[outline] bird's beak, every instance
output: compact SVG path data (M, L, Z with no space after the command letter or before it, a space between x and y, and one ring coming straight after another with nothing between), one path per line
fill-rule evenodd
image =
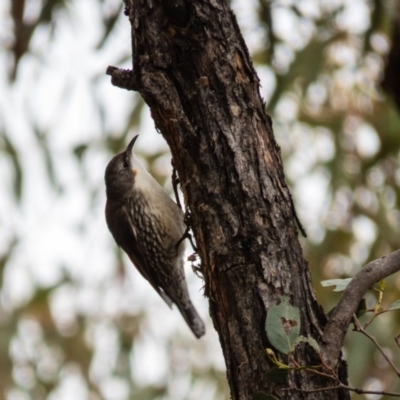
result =
M127 147L125 151L125 156L126 160L130 165L131 163L132 154L133 150L133 147L139 135L136 135L130 142Z

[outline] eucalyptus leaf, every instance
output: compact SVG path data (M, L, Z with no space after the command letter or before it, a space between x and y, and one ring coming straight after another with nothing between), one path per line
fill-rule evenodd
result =
M295 346L299 344L300 343L308 343L319 355L320 351L320 348L317 342L314 338L310 337L307 337L300 335L297 339L295 343Z
M395 310L400 309L400 300L397 300L391 304L388 308L388 310Z
M265 327L268 338L270 342L276 349L285 354L290 353L294 348L294 344L299 336L300 332L300 316L299 309L290 305L288 296L282 296L280 305L272 306L268 310Z
M273 367L266 373L265 378L269 383L275 383L282 384L286 382L289 371L289 369L280 368L276 367Z
M344 291L353 278L347 278L345 279L334 279L321 281L321 284L323 287L336 286L336 287L333 291L337 292Z

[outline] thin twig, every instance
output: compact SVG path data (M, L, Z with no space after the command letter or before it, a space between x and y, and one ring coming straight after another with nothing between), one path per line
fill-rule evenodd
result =
M199 251L198 250L195 244L194 244L192 235L190 233L192 223L190 211L188 208L185 213L184 220L186 227L185 231L182 236L179 240L176 245L177 249L182 242L182 241L188 238L195 252Z
M400 347L400 334L398 335L394 338L394 339L398 347Z
M320 376L321 376L332 379L338 382L339 381L337 377L332 375L327 374L319 371L312 368L305 368L305 370L311 372Z
M307 234L305 229L301 223L301 222L297 214L294 204L293 199L291 194L289 194L290 204L295 221L299 230L303 236L303 237L307 238Z
M171 180L172 182L173 189L175 196L176 202L179 208L182 210L182 206L181 205L179 196L178 191L177 185L179 184L179 178L178 178L176 169L174 165L172 165L173 167Z
M381 305L383 296L383 291L375 288L371 288L375 291L379 293L378 301L377 302L373 310L369 310L374 314L369 321L367 321L364 325L364 329L366 329L375 319L379 315L388 310L382 311L378 311Z
M372 310L371 312L374 312L374 314L369 321L366 322L363 327L365 330L375 319L375 318L382 314L392 311L394 310L384 310L376 312ZM369 309L368 311L370 311Z
M353 322L355 326L355 331L359 332L365 336L372 342L395 372L396 373L399 378L400 376L400 372L397 368L384 351L380 344L379 343L374 336L371 335L367 332L365 330L361 325L357 317L354 314L353 318Z
M325 367L331 373L330 375L319 371L309 367L303 368L304 370L326 378L335 380L338 385L321 388L313 389L303 389L295 387L286 388L282 389L285 391L294 390L299 391L305 393L312 393L333 390L337 390L342 389L354 392L358 394L371 394L384 395L394 397L400 397L400 393L383 391L377 391L365 390L357 388L351 387L342 383L339 379L334 371L327 365L326 365L322 359L322 367ZM362 327L355 315L353 321L355 325L355 329L361 333L365 334L375 345L381 352L384 357L399 376L399 372L392 362L388 358L379 344L374 337L365 332ZM292 361L297 365L299 364L293 359Z
M400 397L400 393L383 391L379 391L365 390L348 386L341 383L339 385L322 388L314 389L303 389L295 387L287 388L282 390L288 391L291 390L299 391L303 393L312 393L324 391L336 390L343 389L347 390L352 391L358 394L370 394L383 395L395 397Z
M343 389L343 385L341 384L337 385L323 388L311 389L303 389L295 387L285 388L281 390L286 391L292 391L290 390L299 391L305 393L313 393L317 392L334 390Z

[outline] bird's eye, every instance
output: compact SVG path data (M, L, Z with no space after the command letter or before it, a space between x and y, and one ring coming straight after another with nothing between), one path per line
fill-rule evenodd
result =
M127 161L123 161L123 165L122 163L123 168L125 168L125 169L129 167L129 165Z

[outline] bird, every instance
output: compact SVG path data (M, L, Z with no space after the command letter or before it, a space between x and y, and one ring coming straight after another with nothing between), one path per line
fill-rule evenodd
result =
M139 135L135 135L124 151L114 156L108 164L105 171L106 201L105 214L107 225L116 243L128 256L139 272L150 284L170 308L175 304L193 333L198 339L205 334L205 325L192 303L189 294L184 272L184 255L185 245L182 239L185 232L184 216L182 211L139 161L132 150Z

